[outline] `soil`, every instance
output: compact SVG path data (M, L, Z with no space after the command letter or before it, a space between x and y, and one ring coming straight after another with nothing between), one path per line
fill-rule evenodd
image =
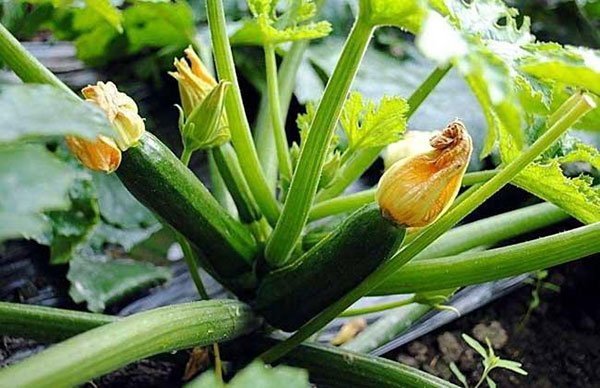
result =
M497 355L505 359L521 362L529 376L520 376L514 373L496 369L490 374L499 387L573 387L582 388L600 387L600 300L600 263L594 260L585 260L555 268L544 281L560 286L559 293L545 288L540 292L540 304L526 317L532 298L533 286L524 287L510 295L470 314L385 356L424 370L461 385L449 369L449 363L453 361L468 379L471 387L476 384L482 374L481 357L466 345L460 334L465 333L485 344L485 336L489 338Z

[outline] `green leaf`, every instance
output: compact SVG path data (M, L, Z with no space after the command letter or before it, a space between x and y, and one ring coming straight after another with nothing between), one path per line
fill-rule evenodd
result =
M530 54L519 61L519 66L521 70L537 78L545 80L553 80L563 84L587 90L600 95L600 51L581 47L567 46L562 46L556 43L539 43L523 46Z
M123 229L147 227L157 224L158 222L151 212L138 201L127 190L115 174L93 173L92 178L98 194L98 199L102 220L109 224Z
M124 32L123 31L122 22L123 19L120 11L112 4L110 0L85 0L86 7L98 14L120 33Z
M95 189L89 176L85 174L75 181L69 192L71 203L70 209L65 211L55 211L47 213L52 225L52 232L50 242L51 263L56 264L65 263L70 260L74 252L87 238L99 219L99 212Z
M449 366L450 370L458 380L462 383L465 388L468 388L468 384L466 376L463 374L454 362L450 362Z
M275 8L277 1L273 2L269 0L249 0L247 5L255 18L245 21L241 28L236 31L230 39L232 44L247 45L259 45L276 44L293 41L315 39L327 36L331 30L331 26L327 21L315 22L308 22L315 14L316 8L312 0L299 0L290 2L290 7L281 16L277 17Z
M368 10L368 16L372 24L377 25L392 25L411 32L415 33L420 29L423 19L427 12L427 2L418 0L405 0L401 1L395 0L367 0L363 2ZM433 1L430 3L441 3L441 0L437 1Z
M528 372L527 372L521 368L522 364L518 362L510 360L505 360L501 359L496 363L496 367L506 369L522 375L528 375Z
M114 174L92 173L93 181L97 192L101 218L101 222L97 225L87 243L95 252L101 252L106 243L120 245L127 253L138 244L149 238L155 233L162 229L162 226L150 211L135 199Z
M19 237L29 238L36 237L49 230L48 219L41 214L45 211L69 208L68 190L76 177L76 172L72 167L56 158L41 145L25 144L0 145L0 240Z
M478 341L471 337L466 334L462 333L462 337L465 342L485 359L487 359L488 355L486 350L484 348Z
M48 85L24 84L4 85L0 87L0 138L0 143L44 137L72 135L88 138L94 138L100 134L111 136L114 132L103 111L93 105L71 97L63 91Z
M192 10L186 2L179 1L174 3L166 2L157 3L155 2L139 2L128 8L123 11L124 20L123 25L130 45L129 49L131 53L136 53L146 47L160 48L167 47L173 47L182 48L191 44L195 33L195 29Z
M268 366L259 361L255 361L236 374L232 380L226 385L221 385L217 382L214 371L211 370L204 373L197 379L186 385L186 388L197 388L225 386L229 388L253 388L257 387L266 388L278 388L282 387L291 388L306 388L311 386L308 380L308 374L305 370L282 365L275 367Z
M348 147L350 151L355 151L361 149L377 147L382 147L401 139L406 127L406 114L408 106L405 100L399 97L392 97L384 96L377 105L372 101L364 101L362 95L357 92L352 92L344 106L340 120L345 133L348 139Z
M553 159L546 161L533 163L528 166L514 179L512 183L547 201L552 202L566 211L574 217L585 223L594 223L600 221L600 189L591 186L592 180L583 176L572 178L564 176L561 168L560 159Z
M71 281L70 295L76 303L86 302L89 310L95 312L101 312L109 305L151 286L162 283L170 278L170 270L149 264L123 259L110 260L104 256L93 256L81 255L71 260L67 278Z
M486 376L486 383L487 383L489 388L496 388L497 386L495 382L488 376Z

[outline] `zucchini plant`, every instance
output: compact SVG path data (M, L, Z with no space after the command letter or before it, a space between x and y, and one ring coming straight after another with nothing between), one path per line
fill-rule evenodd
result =
M249 379L275 382L286 374L294 385L308 386L308 379L343 386L451 386L447 382L393 362L353 352L367 352L407 328L407 323L442 305L458 288L551 267L600 252L600 192L590 175L567 176L563 166L578 161L600 170L600 155L594 146L567 132L571 129L599 129L600 53L591 49L536 41L527 18L498 0L458 0L426 1L358 0L354 23L319 100L308 104L296 120L299 141L291 143L285 126L295 77L311 42L327 36L333 27L318 16L324 1L296 0L282 4L269 0L248 0L249 17L229 36L223 0L205 0L211 50L200 50L197 41L184 50L185 58L175 58L171 75L178 83L180 98L178 124L184 151L178 156L146 129L135 101L110 81L84 87L81 98L34 57L0 24L0 58L25 84L0 86L0 239L52 237L53 261L65 261L77 250L78 238L56 234L56 220L66 218L76 198L71 187L82 173L70 165L68 150L88 169L116 175L129 192L151 212L152 221L173 229L202 301L166 307L123 318L49 308L0 303L2 334L22 335L45 340L64 340L29 359L0 371L0 386L73 386L143 358L194 346L213 345L216 375L202 377L191 386L223 385L219 344L251 333L259 344L251 356L269 365L280 361L310 371L310 375L280 367L269 371L257 360L230 382L233 387ZM415 36L415 46L433 65L433 70L409 96L388 95L375 102L352 88L374 32L381 27L398 28ZM474 144L467 117L456 118L448 111L447 124L428 139L405 137L412 116L449 73L463 78L477 100L488 127L479 158L493 154L498 162L495 170L469 171ZM248 119L231 45L261 47L265 65L263 94L254 131ZM317 333L336 317L390 310L404 305L405 315L384 318L341 347L333 349L312 343ZM543 203L458 225L507 184L515 185L541 199ZM377 160L387 146L401 141L406 154L385 163L389 166L375 187L360 192L344 194ZM499 243L572 217L584 225L538 239L495 248ZM210 300L197 270L201 267L232 293L232 300ZM364 295L415 294L407 301L347 310ZM202 152L210 157L212 185L210 191L188 166L193 155ZM103 2L88 1L115 29L121 29L121 11ZM21 199L18 194L42 188L47 192ZM294 333L282 341L272 336L276 330ZM80 238L89 235L89 228L81 226ZM325 232L311 232L319 222ZM223 354L236 360L236 352Z

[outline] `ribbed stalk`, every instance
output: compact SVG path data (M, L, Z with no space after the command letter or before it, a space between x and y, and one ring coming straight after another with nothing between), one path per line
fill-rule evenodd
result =
M7 335L18 336L43 341L56 341L66 339L81 333L116 321L118 318L113 316L38 306L4 302L0 302L0 333Z
M229 122L232 140L236 152L243 167L243 172L257 202L268 221L273 225L278 221L280 211L279 205L263 173L253 141L243 103L227 32L223 5L221 0L206 0L206 7L215 61L219 79L229 81L232 85L225 99L225 106Z
M379 295L420 292L476 284L516 275L546 268L582 258L600 252L600 223L596 223L535 240L481 252L467 253L458 255L426 260L414 260L389 277L381 284L371 291L369 295Z
M267 262L273 267L280 267L289 262L291 253L299 238L309 215L310 207L313 203L325 158L326 152L345 99L371 37L373 27L363 21L359 17L352 30L333 73L328 83L321 101L317 110L309 133L301 151L297 167L293 176L282 214L266 246L265 255Z
M81 384L93 378L110 372L134 361L157 354L197 346L201 346L232 339L248 333L257 327L259 322L248 306L236 301L203 301L166 307L140 313L88 331L58 344L15 365L0 371L0 387L69 387Z

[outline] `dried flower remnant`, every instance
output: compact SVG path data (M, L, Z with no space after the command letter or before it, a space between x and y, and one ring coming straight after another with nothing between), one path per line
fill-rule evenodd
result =
M376 198L384 217L399 225L406 227L423 227L429 225L442 215L450 206L457 195L472 152L472 140L463 123L457 120L449 124L442 133L431 138L429 142L433 150L425 153L402 159L389 168L380 180Z
M115 139L102 135L93 140L84 139L72 136L65 137L67 144L72 153L87 167L93 170L109 173L117 169L121 161L121 152L126 150L137 142L145 130L144 120L138 115L137 106L133 99L118 90L113 82L99 82L95 85L89 85L81 90L87 102L95 104L104 111L117 134Z
M338 346L343 344L353 339L362 331L367 327L367 323L366 319L362 318L356 318L344 323L334 338L329 342L333 345Z

